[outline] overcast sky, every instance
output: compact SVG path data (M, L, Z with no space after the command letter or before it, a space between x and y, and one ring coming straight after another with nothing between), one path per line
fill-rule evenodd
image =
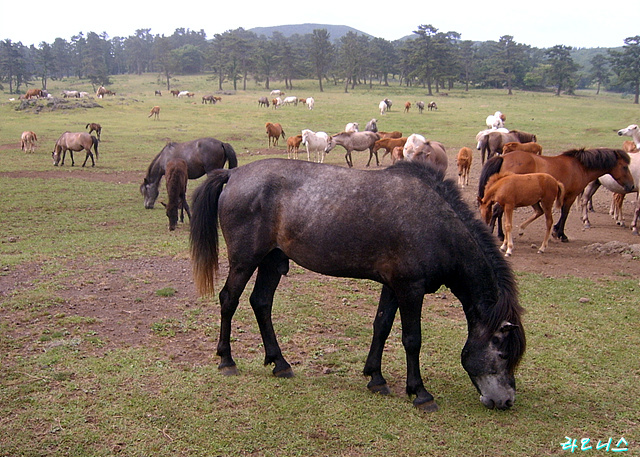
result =
M6 0L3 5L0 17L0 39L37 45L43 41L51 44L58 37L67 40L81 32L107 33L109 38L131 36L138 29L151 29L151 34L171 35L178 27L197 31L204 30L209 39L218 33L233 29L308 23L346 25L371 35L392 41L411 34L420 25L432 25L441 32L454 31L461 34L462 39L477 41L497 40L504 35L512 35L516 42L541 48L563 45L582 48L623 46L625 38L640 35L640 29L629 15L635 16L639 5L632 1L611 0L602 4L575 0L550 0L499 2L484 2L476 0L465 0L422 2L419 7L411 7L411 1L402 3L358 1L347 4L337 0L324 0L315 4L296 0L284 0L272 2L183 0L178 2L145 2L118 0L100 3L83 0L62 0L44 3L38 0L30 7L17 1Z

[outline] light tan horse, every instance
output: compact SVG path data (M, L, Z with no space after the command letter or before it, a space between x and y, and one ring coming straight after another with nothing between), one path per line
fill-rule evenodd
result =
M493 203L499 203L504 211L504 228L505 236L504 241L500 249L506 251L505 256L511 256L513 249L513 239L512 235L513 223L513 212L516 207L533 206L534 214L520 225L520 236L526 227L544 213L546 221L546 230L543 242L538 251L539 254L545 251L549 241L553 224L553 216L552 212L554 201L559 209L564 199L565 190L564 185L547 173L516 174L508 172L493 175L488 181L485 189L485 193L480 203L480 209L483 220L489 225L492 214Z
M466 147L462 147L459 151L457 155L456 162L458 170L458 183L460 187L468 186L469 182L469 176L471 168L472 162L473 157L471 148Z
M21 136L21 150L27 153L31 153L35 152L36 142L37 144L37 137L34 131L24 131Z
M93 145L95 153L95 159L98 160L98 139L88 133L84 132L73 133L71 132L64 132L56 142L52 154L54 167L59 165L63 166L66 154L66 150L70 152L73 167L75 164L73 154L74 150L76 152L84 150L86 151L86 156L82 166L85 167L88 158L91 157L93 168L95 165L94 157L91 149Z
M154 119L155 120L159 119L160 106L154 106L151 110L149 116L147 117L151 118L149 117L155 116Z

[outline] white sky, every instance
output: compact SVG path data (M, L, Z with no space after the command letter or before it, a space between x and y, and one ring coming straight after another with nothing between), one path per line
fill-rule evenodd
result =
M325 0L315 5L298 0L282 0L274 2L251 0L222 1L184 0L177 2L157 2L113 0L106 2L93 2L86 0L60 0L56 2L37 0L28 8L18 1L4 0L0 17L0 40L9 39L27 46L43 42L52 43L58 37L67 40L80 32L108 33L109 38L131 36L138 29L150 28L153 35L163 34L169 37L178 27L197 31L204 30L209 40L217 33L242 27L248 29L255 27L308 23L346 25L371 35L392 41L411 34L420 25L430 24L442 32L453 31L460 33L462 39L478 41L497 40L504 35L512 35L516 42L540 48L550 47L558 44L582 48L623 46L625 38L640 35L640 27L636 26L634 19L638 5L631 1L611 0L602 4L580 0L550 0L498 2L483 2L475 0L420 2L420 6L409 6L412 1L396 4L385 2L353 2L347 6L341 0Z

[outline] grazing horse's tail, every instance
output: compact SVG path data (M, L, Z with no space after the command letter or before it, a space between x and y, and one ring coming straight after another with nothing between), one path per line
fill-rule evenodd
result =
M234 168L238 166L238 163L236 153L232 146L228 143L222 143L222 146L225 153L225 155L228 161L228 167L229 169Z
M215 280L218 270L218 200L224 185L229 179L231 171L223 169L218 169L213 172L202 185L197 188L193 195L191 208L190 231L190 250L195 284L198 292L202 295L206 295L214 293Z
M281 136L283 140L287 138L285 138L285 133L284 129L281 129Z
M485 189L487 183L490 177L495 174L500 172L503 162L503 156L494 156L486 162L481 171L481 174L479 179L478 198L480 201L484 197Z
M558 186L557 190L557 194L555 204L557 209L561 209L563 205L565 196L565 188L563 184L559 181L557 181Z

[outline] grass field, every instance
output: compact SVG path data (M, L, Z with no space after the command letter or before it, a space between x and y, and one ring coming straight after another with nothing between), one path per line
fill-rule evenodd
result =
M140 331L153 333L156 344L99 350L106 342L89 316L54 311L86 283L102 281L95 272L117 260L130 261L150 258L185 259L188 255L187 229L169 234L164 210L144 211L138 188L148 164L168 140L181 142L209 135L232 144L242 164L268 157L286 157L286 145L268 150L264 122L281 122L288 137L308 128L337 134L348 123L377 119L380 130L422 134L447 145L452 172L454 155L461 146L473 147L487 115L499 110L507 114L507 126L536 134L548 155L579 146L621 146L616 131L639 120L640 108L621 95L585 93L559 97L546 93L455 90L429 98L423 88L363 86L344 94L343 86L326 85L322 94L313 81L300 81L288 94L316 99L313 112L304 107L258 108L257 99L269 91L258 87L223 96L217 105L202 105L200 96L214 92L218 83L203 76L179 77L174 87L197 93L193 100L153 95L158 86L155 75L113 77L116 96L95 101L102 107L18 112L8 93L0 94L0 198L4 211L0 232L0 456L390 456L545 456L571 453L560 446L569 437L578 441L574 454L607 455L606 449L595 450L598 441L626 439L629 455L640 455L640 401L636 394L640 381L640 370L635 349L640 343L637 277L597 280L518 273L529 347L518 373L518 398L512 411L486 411L459 362L466 328L460 304L446 289L425 299L422 363L428 389L436 395L441 411L426 415L414 410L403 391L405 365L398 323L394 328L382 363L395 394L388 398L368 394L362 373L379 286L363 281L309 278L296 266L276 297L277 331L298 375L290 380L275 379L263 365L258 329L247 303L243 303L234 323L241 376L229 379L218 375L215 355L193 364L177 363L157 347L178 344L183 335L197 337L213 352L218 329L217 299L206 300L178 293L151 277L133 278L159 290L156 301L179 311L179 319L160 319ZM90 121L103 125L99 162L95 168L53 168L51 158L54 141L66 130L83 131ZM39 139L37 153L26 155L18 149L22 130L35 130ZM64 89L93 91L84 81L50 81L49 91L55 95ZM439 110L403 113L404 101L436 100ZM39 273L13 287L12 273L33 268ZM377 111L378 102L386 96L395 102L392 111L382 116ZM328 163L345 165L339 147L327 156ZM353 153L356 167L364 167L369 154ZM159 121L146 117L154 105L162 106ZM117 305L122 291L102 290ZM588 439L593 449L581 452L582 439ZM147 297L132 300L147 307ZM590 297L581 304L574 297Z

